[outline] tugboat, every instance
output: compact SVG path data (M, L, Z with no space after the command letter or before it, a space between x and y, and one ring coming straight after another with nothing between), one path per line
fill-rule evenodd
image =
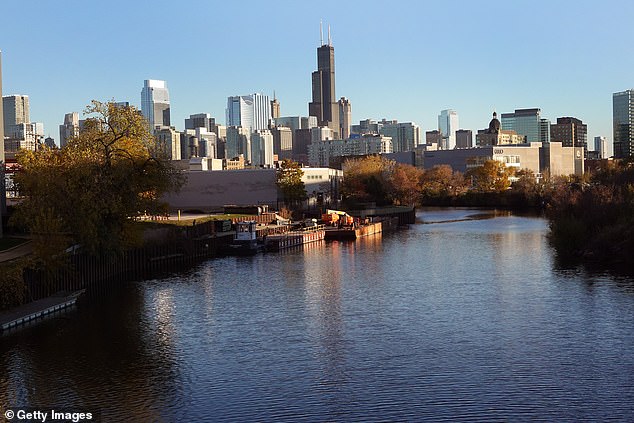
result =
M227 247L227 253L233 255L254 255L261 251L264 251L264 243L262 239L258 239L257 234L257 222L254 221L236 222L236 232L233 240Z

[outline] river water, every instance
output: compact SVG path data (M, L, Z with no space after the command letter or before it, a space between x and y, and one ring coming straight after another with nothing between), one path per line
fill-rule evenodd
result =
M349 242L322 242L301 250L239 258L230 257L205 262L188 272L157 280L142 281L72 311L0 337L0 406L96 412L103 421L546 421L634 421L634 282L630 279L558 267L547 241L547 222L541 218L502 214L488 219L483 211L464 209L437 209L418 212L419 222L408 229Z

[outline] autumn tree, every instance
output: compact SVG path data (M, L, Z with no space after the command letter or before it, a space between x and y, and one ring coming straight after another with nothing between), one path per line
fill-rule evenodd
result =
M462 173L457 171L453 171L449 165L437 165L425 171L421 178L421 190L424 196L430 197L443 196L456 196L464 193L466 189L466 185L464 177Z
M395 164L389 177L390 194L394 203L398 205L415 205L420 202L421 190L421 179L423 175L423 170L407 164Z
M390 204L390 189L389 178L395 166L395 162L376 155L371 156L345 160L343 168L344 178L342 186L342 192L346 200L354 202L373 202L380 205Z
M111 102L105 103L94 101L85 111L89 116L79 134L69 140L67 145L59 150L43 148L36 151L22 150L16 157L22 171L14 176L20 192L24 198L17 208L15 221L28 229L36 237L36 251L42 256L49 256L65 245L76 243L93 254L110 254L119 252L139 239L132 219L145 213L155 214L164 212L167 206L159 200L164 193L178 189L184 178L170 163L162 147L150 132L147 122L134 107L120 107Z
M308 198L304 183L302 180L304 173L298 163L289 159L285 159L281 163L276 176L276 183L282 194L285 202L291 207L296 207L303 201Z
M497 160L486 160L482 166L479 166L469 170L465 176L471 179L473 188L477 191L484 192L499 192L504 191L510 187L511 183L509 178L513 175L513 169L508 167L503 163Z

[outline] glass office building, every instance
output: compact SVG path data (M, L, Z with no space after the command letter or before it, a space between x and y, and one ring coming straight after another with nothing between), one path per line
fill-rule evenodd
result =
M634 124L633 120L634 114L634 89L624 91L613 94L613 150L614 158L625 158L634 154Z
M514 113L503 113L501 116L501 130L512 130L525 137L526 142L541 142L546 143L550 142L550 121L546 119L541 118L541 110L537 108L530 109L516 109Z

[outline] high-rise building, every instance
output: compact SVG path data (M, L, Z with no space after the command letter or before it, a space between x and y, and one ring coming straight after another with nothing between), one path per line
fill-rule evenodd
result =
M501 130L513 130L518 134L526 137L526 142L540 142L545 143L550 142L550 121L541 117L541 109L537 108L529 109L516 109L514 113L503 113L501 116Z
M189 118L185 119L185 129L189 129L204 128L210 132L215 132L217 131L215 119L208 113L190 114Z
M598 157L601 159L606 159L609 157L608 148L607 138L603 136L595 136L594 139L594 151L598 152Z
M274 91L274 97L272 101L271 99L271 117L272 119L276 119L280 117L280 104L276 97Z
M69 139L79 134L79 114L76 112L72 112L65 114L64 119L64 124L59 126L60 138L60 148L65 147Z
M168 127L164 126L155 130L155 135L161 146L166 157L171 160L180 160L187 157L182 157L181 148L181 132L176 131L174 127Z
M9 137L9 132L13 131L12 126L30 123L30 116L29 99L27 95L11 95L2 97L3 106L4 128L4 135Z
M227 159L232 159L238 157L241 153L247 161L251 161L251 132L249 129L239 126L228 126L226 132L225 157Z
M158 126L170 126L170 100L166 82L161 80L145 80L143 88L141 92L141 105L142 113L149 123L151 130Z
M457 112L448 108L447 110L442 110L438 118L438 123L439 129L442 135L442 141L439 145L439 148L447 150L448 149L454 149L456 146L456 132L459 128L459 120Z
M456 131L456 148L471 148L473 145L473 135L471 130L460 129Z
M413 151L418 144L420 144L420 130L419 126L411 122L400 122L394 121L390 122L384 121L379 130L379 134L392 138L393 152L400 152Z
M340 130L339 132L342 139L346 139L350 138L351 124L351 104L349 100L345 97L341 97L338 103L339 105L339 114Z
M563 147L583 147L585 152L587 152L587 125L577 118L571 117L562 117L557 119L557 124L550 124L550 138L552 142L562 142Z
M239 126L246 128L250 131L261 129L268 129L271 118L271 104L268 96L258 93L244 96L236 96L228 97L226 114L227 126Z
M293 132L290 127L281 126L277 126L271 130L273 137L273 152L278 155L279 160L292 159L293 149Z
M441 145L442 141L442 133L438 130L433 130L431 131L426 131L425 136L426 145L430 146L434 144L439 145Z
M617 159L631 157L634 153L634 89L630 89L625 91L619 92L613 94L613 156Z
M323 44L323 35L321 38L321 45L317 50L317 70L312 73L312 100L309 104L309 116L317 116L318 126L327 126L333 130L336 134L336 138L340 137L339 112L339 105L336 100L335 89L335 77L334 48L331 43L330 32L328 28L328 40L327 44Z
M273 157L274 153L273 138L271 131L264 129L266 130L255 130L251 135L251 164L254 166L262 166L269 167L273 166Z

